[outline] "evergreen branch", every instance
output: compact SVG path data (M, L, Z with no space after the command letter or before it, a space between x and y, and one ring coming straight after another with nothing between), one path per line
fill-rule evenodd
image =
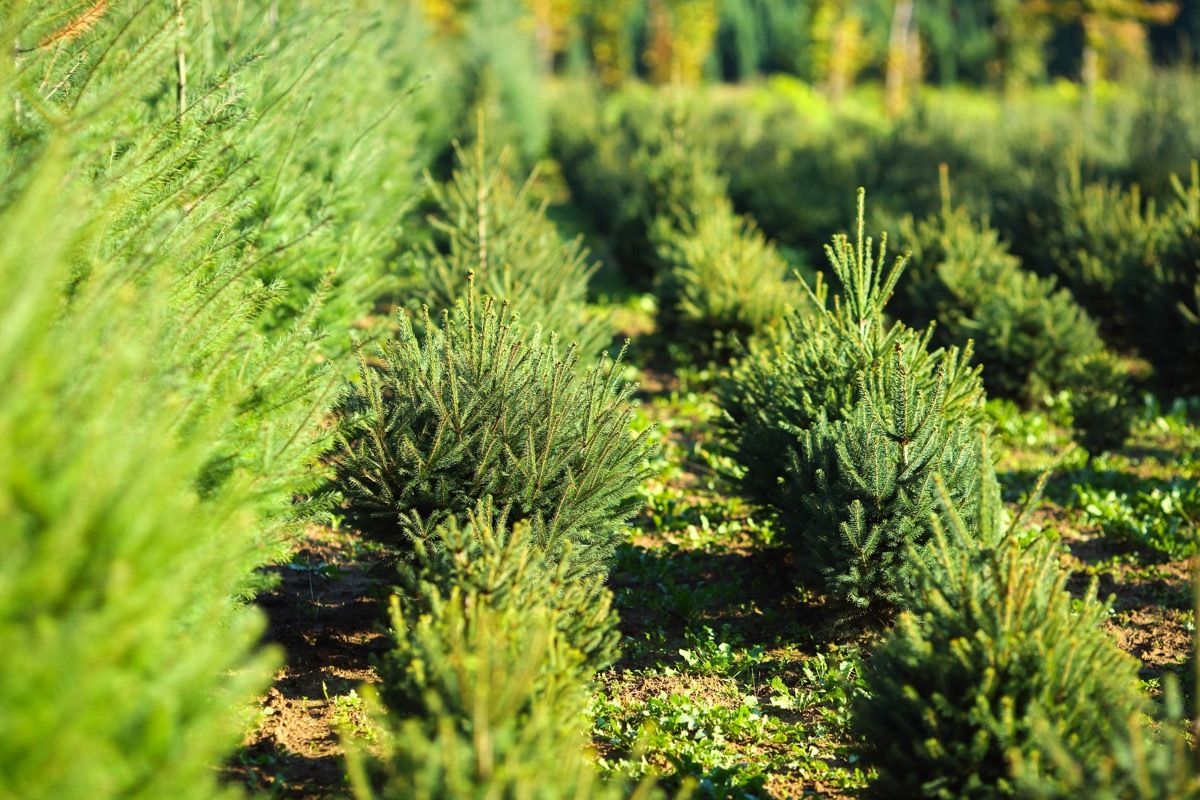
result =
M69 107L71 112L75 112L79 103L86 94L86 90L107 60L117 50L117 46L131 29L135 20L151 6L151 2L144 2L129 16L108 43L101 51L99 57L86 74L76 94L76 99ZM168 22L164 22L155 33L134 49L131 61L136 62L139 58L152 44L157 42L165 31Z
M201 303L184 322L185 327L193 321L198 313L209 305L221 294L236 282L251 272L263 262L272 257L288 250L326 226L331 222L331 218L327 217L320 220L304 232L294 238L275 247L266 253L253 260L248 260L236 270L230 273L224 281L216 287L214 291L208 293Z

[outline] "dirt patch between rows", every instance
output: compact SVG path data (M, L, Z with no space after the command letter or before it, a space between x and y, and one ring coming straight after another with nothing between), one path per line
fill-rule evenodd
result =
M271 591L258 596L257 603L270 618L266 640L284 647L287 664L277 672L273 686L261 700L257 723L225 771L227 779L267 796L292 800L323 800L346 796L344 752L337 727L337 717L347 715L344 704L339 713L338 698L354 700L359 685L378 682L371 660L386 649L387 639L381 625L384 616L378 599L388 588L379 552L365 549L354 535L316 527L308 529L290 564L271 567L281 582Z

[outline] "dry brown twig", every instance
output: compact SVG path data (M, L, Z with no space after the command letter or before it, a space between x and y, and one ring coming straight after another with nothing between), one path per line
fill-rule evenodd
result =
M79 38L92 29L104 16L115 3L110 0L96 0L81 13L70 20L66 24L46 35L39 41L38 48L45 49L57 44L73 41Z

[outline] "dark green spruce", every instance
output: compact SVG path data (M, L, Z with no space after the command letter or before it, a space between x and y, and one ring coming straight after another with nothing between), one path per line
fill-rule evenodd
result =
M930 351L932 328L920 333L899 322L889 323L883 311L905 268L905 259L899 258L886 270L887 242L885 234L876 253L872 240L864 235L865 194L859 191L856 241L839 234L826 250L840 292L830 300L828 287L819 276L814 286L802 281L816 313L807 308L790 314L784 332L769 343L751 348L717 386L718 398L726 415L723 431L735 459L746 469L740 483L747 496L764 505L775 504L789 464L789 452L797 448L804 433L824 419L831 422L849 418L862 398L863 386L880 405L888 389L896 344L902 345L909 382L930 398L938 381L946 418L981 422L983 393L979 367L969 367L971 346Z
M942 475L954 510L969 528L973 527L977 503L976 478L980 457L979 438L965 420L946 418L944 398L944 375L939 367L931 394L926 395L911 378L902 346L896 343L887 392L881 403L864 389L863 399L848 417L831 423L823 419L802 435L777 503L786 536L792 545L801 582L823 593L844 618L864 616L877 621L908 605L916 562L930 558L925 549L932 538L934 519L945 512L938 506L934 478Z
M633 411L629 403L634 387L620 381L620 362L603 359L582 378L576 373L577 347L560 349L553 334L545 341L536 327L528 336L508 306L485 300L478 309L469 291L466 300L436 325L427 312L422 315L419 335L409 316L401 314L396 338L379 345L377 366L360 355L360 381L342 405L348 420L338 464L340 483L350 501L352 512L371 535L403 552L411 547L410 537L423 538L451 516L463 521L478 501L490 496L509 522L529 521L535 543L553 558L571 541L579 563L596 572L605 572L624 525L638 505L638 492L647 474L648 436L632 434Z
M956 502L942 486L930 559L913 559L916 580L909 611L901 615L890 635L873 651L864 672L867 691L854 702L852 725L864 742L863 760L881 772L874 789L878 797L1013 798L1029 796L1017 777L1016 763L1024 763L1023 772L1056 782L1064 761L1051 758L1044 743L1048 730L1067 754L1065 761L1089 774L1107 758L1110 736L1124 721L1146 709L1137 681L1138 664L1101 628L1109 607L1096 599L1095 582L1081 600L1069 594L1056 545L1042 538L1025 547L1016 532L1019 522L1008 523L985 449L977 490L980 501L978 523L972 527L954 509Z

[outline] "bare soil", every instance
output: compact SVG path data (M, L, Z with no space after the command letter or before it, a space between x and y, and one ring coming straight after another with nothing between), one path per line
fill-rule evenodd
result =
M307 531L291 563L270 568L281 579L275 589L256 598L269 617L268 641L283 646L287 658L266 695L259 699L260 711L257 722L226 769L226 778L264 796L294 800L321 800L346 796L344 752L336 725L337 701L364 683L378 682L371 660L387 647L382 624L383 614L377 599L386 589L378 553L365 550L355 534L314 527Z

